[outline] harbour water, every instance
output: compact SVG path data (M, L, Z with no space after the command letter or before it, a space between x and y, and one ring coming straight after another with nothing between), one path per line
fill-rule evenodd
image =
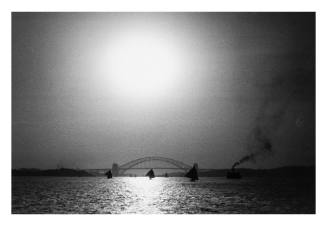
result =
M273 178L244 178L240 180L229 180L223 177L215 178L201 178L196 182L190 182L188 178L171 177L167 178L157 177L151 180L145 177L120 177L109 179L98 177L12 177L12 213L26 213L75 214L127 214L131 213L150 214L180 214L259 213L315 213L315 190L314 181L305 179Z

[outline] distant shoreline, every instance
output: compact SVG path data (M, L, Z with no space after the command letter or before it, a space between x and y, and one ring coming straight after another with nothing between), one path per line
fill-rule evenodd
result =
M56 169L46 169L48 170L34 169L36 168L30 169L24 168L22 169L13 169L12 172L12 176L50 176L69 177L91 177L95 175L93 175L84 170L80 170L64 168Z
M281 167L269 169L259 169L241 168L235 170L239 171L244 177L308 177L315 178L315 166L287 166L285 167ZM47 176L70 177L83 177L102 176L102 174L96 174L92 173L87 170L81 170L65 168L55 169L49 169L43 170L35 168L24 168L20 169L12 169L12 176ZM200 169L199 174L200 177L225 177L227 173L230 169L214 169L205 171ZM179 177L184 176L185 172L173 172L168 174L171 177ZM159 177L164 175L158 175Z

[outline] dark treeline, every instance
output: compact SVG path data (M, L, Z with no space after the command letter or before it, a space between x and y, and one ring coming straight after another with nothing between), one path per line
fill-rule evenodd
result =
M13 169L12 172L12 176L59 176L66 177L64 176L71 177L78 177L93 176L93 175L83 170L78 170L65 168L55 169L39 170L41 169L28 169L25 168L21 169Z
M240 168L235 170L241 173L243 177L280 177L303 178L308 178L315 179L315 166L287 166L285 167L276 168L270 169L258 169ZM69 168L51 169L43 170L30 168L28 169L25 168L21 169L12 169L12 176L65 176L70 177L77 176L75 177L93 176L100 176L95 174L90 173L84 170L68 169ZM216 169L205 171L200 169L199 173L199 177L225 177L227 173L231 169ZM186 174L183 172L172 172L168 174L171 177L182 177ZM159 177L165 175L158 175Z
M243 177L286 177L299 178L303 177L315 179L315 167L313 166L287 166L285 167L276 168L270 169L257 169L241 168L237 169L238 173L239 171ZM227 173L231 169L218 169L214 170L204 171L199 170L199 176L202 177L225 177ZM182 173L171 173L170 176L180 176L178 175Z

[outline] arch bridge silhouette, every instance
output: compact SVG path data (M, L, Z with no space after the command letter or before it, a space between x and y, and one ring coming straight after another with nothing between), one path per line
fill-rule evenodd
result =
M120 166L119 165L114 163L112 167L112 171L113 175L123 175L127 170L138 169L148 169L151 167L143 167L137 166L141 164L141 163L148 162L158 161L168 163L172 166L170 167L159 167L153 166L150 168L157 169L173 169L187 171L193 167L189 165L177 160L170 158L155 156L148 156L150 157L145 157L136 159L128 162Z
M133 160L128 162L121 165L116 164L118 163L113 163L111 170L114 177L115 176L123 176L126 171L131 170L144 170L152 168L153 169L164 169L177 170L181 170L185 172L186 172L193 167L192 166L180 161L170 158L163 157L157 156L147 156L149 157L144 157ZM87 171L91 173L102 174L104 174L108 169L109 168L105 169L88 169ZM169 163L164 166L157 165L153 165L153 162L158 162ZM150 163L152 167L145 166L141 163Z

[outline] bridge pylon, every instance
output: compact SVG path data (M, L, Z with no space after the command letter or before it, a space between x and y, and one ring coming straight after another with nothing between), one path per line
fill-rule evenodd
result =
M112 169L111 172L112 170L112 175L115 177L119 176L119 165L117 163L113 163L112 165Z

